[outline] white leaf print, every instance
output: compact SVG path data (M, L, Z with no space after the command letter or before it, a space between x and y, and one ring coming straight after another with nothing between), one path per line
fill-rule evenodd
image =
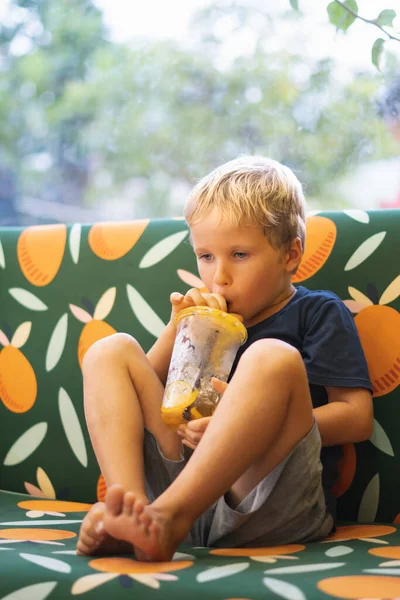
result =
M17 348L21 348L25 344L29 337L31 331L32 323L30 322L24 322L18 327L13 336L11 340L11 345Z
M388 541L376 538L359 538L359 540L364 542L371 543L386 545L390 544L389 543Z
M72 595L78 595L84 593L93 589L109 581L118 577L118 574L114 573L97 573L84 576L77 580L73 585L71 589Z
M44 600L54 589L57 585L58 582L50 581L52 582L46 582L35 584L20 588L1 598L1 600L25 600L29 597L29 600Z
M32 518L38 518L44 516L44 514L42 511L36 510L31 510L26 513L26 515L27 517Z
M40 520L23 521L5 522L1 522L0 525L9 526L22 526L24 527L37 525L41 526L46 525L56 525L60 524L64 525L68 524L81 523L83 519L77 520L59 520L55 519L51 520L44 520L40 519ZM42 544L46 542L41 541ZM50 542L53 544L56 542ZM45 543L51 543L47 542Z
M366 211L355 209L351 209L353 210L344 210L343 212L350 217L359 222L364 223L369 223L370 220L369 215Z
M156 579L160 581L177 581L178 579L178 577L169 573L154 573L152 576Z
M257 562L273 564L277 562L277 558L276 557L268 556L250 556L249 558Z
M338 545L338 546L330 548L325 552L326 556L333 557L343 556L353 552L354 550L351 548L346 546L340 545Z
M130 577L138 582L154 589L159 589L160 585L159 581L149 574L130 574Z
M368 296L367 296L355 288L350 286L349 285L348 290L348 291L351 297L358 303L362 304L364 307L373 305L373 303Z
M74 406L67 392L62 388L60 388L59 395L59 407L62 424L68 441L72 450L79 461L84 467L87 467L88 463L87 453L83 434L79 419Z
M4 269L5 269L5 257L3 248L1 240L0 241L0 267Z
M103 294L98 302L94 312L94 319L99 320L104 320L108 316L112 309L115 301L116 293L116 287L114 287L109 289Z
M241 572L245 570L249 567L249 562L243 563L236 563L219 567L214 567L202 572L197 575L196 580L200 583L211 581L225 577L231 576Z
M54 488L48 476L44 470L39 466L36 474L38 483L40 488L44 493L45 497L55 499L56 495Z
M49 545L56 545L62 546L66 545L60 542L40 540L27 540L29 541L33 541L33 543Z
M81 308L75 305L69 303L69 307L74 316L81 322L86 323L90 322L93 318L88 312Z
M187 271L182 269L177 269L177 273L180 279L190 287L199 288L197 289L206 287L202 280L200 278L193 274Z
M351 270L358 266L368 258L379 246L382 242L386 235L386 232L382 232L375 234L363 242L353 254L347 263L344 269L346 271Z
M306 597L300 589L296 586L290 583L268 577L264 577L263 580L264 585L277 595L286 600L306 600Z
M378 509L379 501L380 482L379 473L376 473L367 486L365 490L362 498L360 504L357 520L361 523L371 522L375 521L376 514Z
M183 240L187 235L189 231L185 230L168 236L154 245L145 255L142 259L139 265L139 268L148 268L158 263L175 250L175 249Z
M379 564L379 567L400 567L400 560L392 560L390 561L386 561L382 563Z
M79 259L80 246L81 236L81 231L82 227L81 224L75 223L71 228L69 236L69 247L71 256L74 263L77 264Z
M191 560L195 560L196 558L194 555L186 553L176 552L175 552L172 558L172 561Z
M46 371L48 372L55 368L61 357L65 347L67 337L68 325L68 313L65 313L58 321L51 336L46 354L45 365Z
M5 347L11 344L7 337L4 333L4 332L0 330L0 343Z
M374 425L373 432L370 438L371 443L374 445L380 450L390 456L394 456L394 452L391 444L389 439L387 435L382 427L376 419L374 419Z
M76 550L62 550L60 551L53 551L52 554L59 554L72 555L76 555Z
M364 569L363 572L374 574L385 575L400 575L400 569L396 568L381 568L377 569Z
M400 294L400 276L399 274L386 289L383 293L379 301L379 305L385 305L390 303L396 299Z
M8 291L14 299L24 307L34 311L45 311L49 309L37 296L30 292L22 288L12 288Z
M127 291L129 302L134 313L144 328L157 338L158 338L165 327L165 325L160 318L136 289L128 283L127 287Z
M24 461L37 449L42 442L47 432L48 426L47 422L40 422L31 427L17 439L11 447L6 456L3 463L4 466L14 466Z
M270 574L293 574L310 572L314 572L332 569L342 567L347 563L319 563L313 564L299 565L287 567L280 567L266 570L264 573L269 575Z
M27 553L20 553L19 556L24 559L32 563L46 568L50 570L55 571L62 573L71 573L71 566L63 561L45 556L36 555Z

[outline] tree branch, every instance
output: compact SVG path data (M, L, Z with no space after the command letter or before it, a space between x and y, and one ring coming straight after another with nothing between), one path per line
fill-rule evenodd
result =
M348 12L356 18L357 18L369 24L371 24L377 27L391 39L395 40L400 42L400 38L397 37L392 35L388 32L374 20L367 19L361 16L356 12L345 4L345 3L340 0L335 0L335 2L339 4L341 6Z

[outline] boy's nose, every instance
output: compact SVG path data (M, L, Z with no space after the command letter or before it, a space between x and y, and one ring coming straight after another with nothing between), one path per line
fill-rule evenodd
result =
M215 272L214 277L214 282L215 286L222 287L229 285L230 281L229 275L226 270L222 268L218 268Z

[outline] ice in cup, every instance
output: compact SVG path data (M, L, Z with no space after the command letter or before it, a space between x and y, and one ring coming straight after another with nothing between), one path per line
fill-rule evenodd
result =
M211 383L211 378L215 377L226 382L233 364L238 349L247 340L247 330L237 317L220 310L204 306L194 306L180 311L176 317L177 331L161 409L161 416L166 425L175 430L182 424L194 419L211 416L216 409L220 396Z

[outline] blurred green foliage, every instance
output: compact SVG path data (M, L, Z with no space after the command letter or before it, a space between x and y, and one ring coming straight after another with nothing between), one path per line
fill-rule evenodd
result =
M10 20L0 28L0 169L11 169L18 181L18 193L62 203L90 206L109 198L128 198L136 207L136 213L153 217L181 214L186 188L215 166L241 153L258 153L271 156L293 168L306 186L307 196L317 205L328 207L344 205L335 188L335 181L361 161L396 156L398 148L378 113L376 102L383 79L383 74L359 73L349 81L338 78L333 61L316 56L311 58L289 49L273 51L265 42L279 27L276 14L270 15L267 8L256 10L244 4L221 2L198 12L192 24L193 49L174 41L143 41L128 45L110 42L103 25L101 13L90 0L10 0ZM256 15L254 50L222 67L217 63L224 40L214 32L219 21L230 19L239 31L253 22ZM291 20L300 30L303 17L289 7L278 19ZM400 66L394 56L388 60L388 69L395 73Z

